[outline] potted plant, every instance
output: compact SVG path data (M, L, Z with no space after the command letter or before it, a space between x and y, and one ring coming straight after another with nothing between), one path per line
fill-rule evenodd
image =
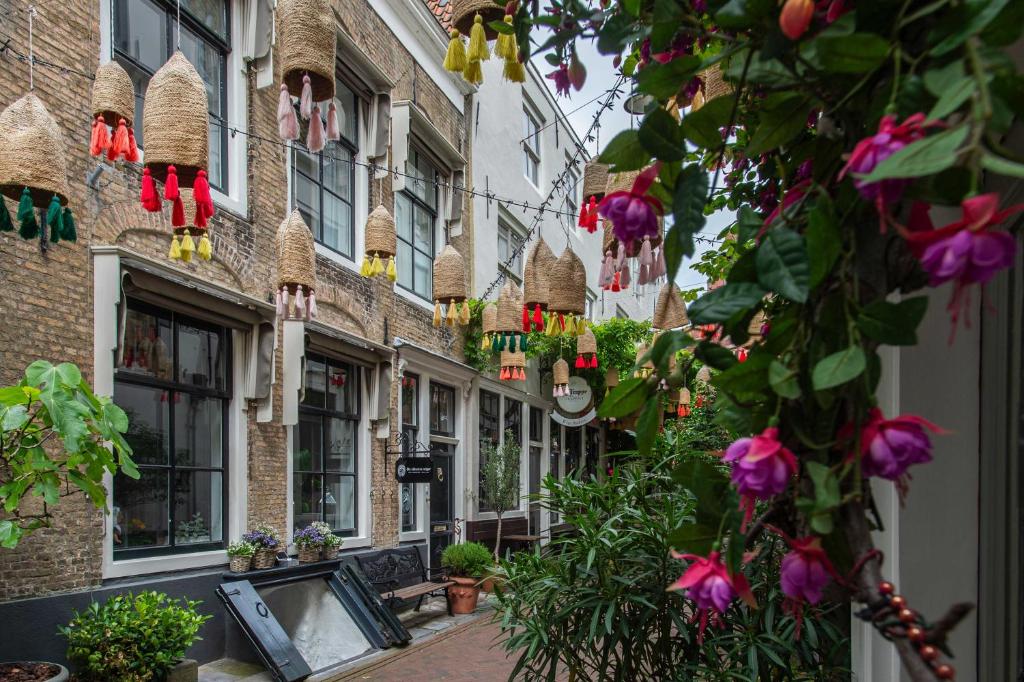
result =
M200 628L211 616L199 614L195 607L201 602L169 599L167 595L155 592L145 592L137 595L129 594L114 595L103 604L95 602L82 612L75 614L69 625L59 630L69 643L67 658L76 667L76 679L86 682L106 682L112 680L140 680L167 679L170 674L177 680L198 680L198 663L185 659L188 648L197 640Z
M320 560L321 552L326 542L326 538L321 528L312 524L294 533L293 541L298 551L298 559L300 563L312 563Z
M323 522L315 522L311 525L318 527L324 535L324 543L321 552L321 558L325 560L329 559L333 559L337 557L344 542L343 538L333 533L329 525Z
M250 569L253 557L257 549L255 545L246 541L243 541L229 544L227 551L230 560L229 571L236 573L241 573L246 572Z
M483 462L481 466L481 488L482 496L491 510L495 512L497 519L497 524L493 564L496 565L500 555L503 515L509 511L518 508L520 500L520 482L519 477L521 458L521 449L513 432L506 431L503 444L499 447L491 445L485 449ZM484 592L492 592L494 579L489 571L482 585Z
M277 558L277 553L280 542L276 529L268 525L262 524L242 536L243 541L253 544L256 548L252 562L252 568L257 570L271 568L275 566Z
M13 662L11 663L0 663L0 680L16 680L20 682L66 682L69 678L69 671L63 666L58 664L45 662Z
M484 545L474 542L450 545L443 550L441 562L446 569L450 580L457 584L449 588L448 593L453 614L469 614L475 610L481 589L480 580L493 564L493 558L490 552Z

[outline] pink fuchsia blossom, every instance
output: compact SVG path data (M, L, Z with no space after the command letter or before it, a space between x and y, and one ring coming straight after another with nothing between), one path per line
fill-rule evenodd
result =
M556 95L564 95L568 96L570 92L571 80L568 66L564 62L560 67L546 76L548 79L552 79L555 85Z
M616 238L623 244L627 246L634 242L658 235L660 230L658 217L663 211L661 203L646 193L660 170L660 164L655 164L641 173L629 191L616 191L605 196L597 207L600 216L610 221Z
M779 25L784 35L791 40L797 40L807 31L814 16L815 6L813 0L786 0L779 17Z
M787 209L803 199L806 195L811 185L811 180L806 180L791 187L785 194L781 203L778 203L764 221L763 226L757 237L760 238L767 227L783 214Z
M927 127L940 125L936 122L926 122L924 113L917 113L905 119L903 123L897 124L895 117L886 115L882 118L875 134L858 142L838 176L840 180L849 172L855 175L854 184L862 196L882 208L886 205L898 201L911 180L897 178L868 183L856 176L869 174L883 161L901 149L925 136Z
M668 589L673 590L685 590L685 596L694 602L698 609L708 609L724 613L737 596L732 579L725 565L721 560L719 552L712 552L707 558L689 554L682 555L672 554L675 558L693 561L686 570Z
M737 439L726 451L722 461L732 464L732 481L741 496L764 500L779 494L785 490L789 481L797 470L797 461L795 455L778 440L778 428L770 427L755 437Z
M791 600L815 604L821 600L823 591L835 574L835 570L821 544L820 538L811 536L799 539L787 539L791 549L782 559L780 580L783 593Z
M893 481L902 482L910 466L929 462L933 459L931 442L926 429L938 434L942 432L936 425L918 416L912 415L905 415L886 420L881 410L874 408L869 413L869 420L862 428L860 436L861 461L862 471L865 476L882 478Z

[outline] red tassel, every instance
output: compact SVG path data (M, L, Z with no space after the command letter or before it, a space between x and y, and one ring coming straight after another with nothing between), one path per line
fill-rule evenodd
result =
M164 192L164 199L170 201L180 198L179 185L176 173L176 169L174 165L169 165L167 169L167 177L165 181Z
M544 322L543 316L540 304L539 303L534 307L533 319L533 323L536 331L543 331L545 327Z
M185 222L184 207L182 199L178 196L172 200L172 208L171 223L173 227L185 227Z
M737 358L740 363L742 363L746 361L748 357L748 353L747 353L746 349L740 348L737 352Z
M587 205L583 204L581 207L579 216L578 221L578 226L582 228L587 228L590 222L590 218Z
M588 366L582 354L577 356L575 363L575 369L584 369Z
M159 212L161 209L161 203L149 168L144 168L142 177L140 199L143 208L149 212Z
M507 367L502 369L499 376L500 380L506 381L510 379L510 371Z
M620 273L616 272L614 275L611 286L610 288L612 292L621 292L620 277Z
M214 209L209 184L207 178L207 174L205 170L199 170L193 185L193 194L196 205L195 225L205 227L209 218L214 215Z
M681 418L685 416L684 411L684 407L683 405L679 405L677 409L677 416Z
M564 332L565 328L565 319L564 314L560 313L559 312L558 318L560 330Z
M90 145L90 152L92 156L100 156L110 147L110 137L104 120L102 115L98 115L93 123L92 133Z
M595 197L591 196L589 201L588 216L588 222L587 226L588 232L592 234L596 232L598 225L598 221L599 215L597 209L597 202Z
M139 154L136 139L134 135L133 128L128 128L129 144L129 150L126 156L126 160L131 163L137 163L139 160Z
M130 147L127 128L125 119L120 118L110 146L107 155L108 160L113 161L122 156L126 157L129 153Z
M595 369L599 367L599 364L598 357L595 353L591 358L590 363L590 368Z
M529 333L531 329L531 324L528 306L524 304L522 311L522 331L525 333Z

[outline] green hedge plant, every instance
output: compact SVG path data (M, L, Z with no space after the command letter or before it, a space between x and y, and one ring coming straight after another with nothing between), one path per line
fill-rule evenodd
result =
M493 565L493 557L488 549L484 545L474 542L467 542L459 544L453 544L446 547L442 554L441 562L451 576L481 578Z

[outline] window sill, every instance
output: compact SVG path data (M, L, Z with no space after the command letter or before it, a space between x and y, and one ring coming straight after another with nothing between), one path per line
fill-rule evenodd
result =
M223 210L235 217L242 220L247 220L246 211L246 207L244 201L237 200L215 189L211 188L210 192L215 206L219 209Z
M419 542L426 541L426 535L425 531L417 531L415 532L400 532L399 539L400 543L413 542Z
M103 579L129 577L157 573L215 566L229 563L226 551L222 550L215 550L190 554L156 556L134 559L115 561L105 567L103 573Z
M431 302L404 288L395 283L393 289L395 294L401 296L407 300L420 307L432 315L434 307Z
M338 266L353 272L359 275L359 264L355 261L335 250L319 242L315 242L315 248L316 254L322 256Z

